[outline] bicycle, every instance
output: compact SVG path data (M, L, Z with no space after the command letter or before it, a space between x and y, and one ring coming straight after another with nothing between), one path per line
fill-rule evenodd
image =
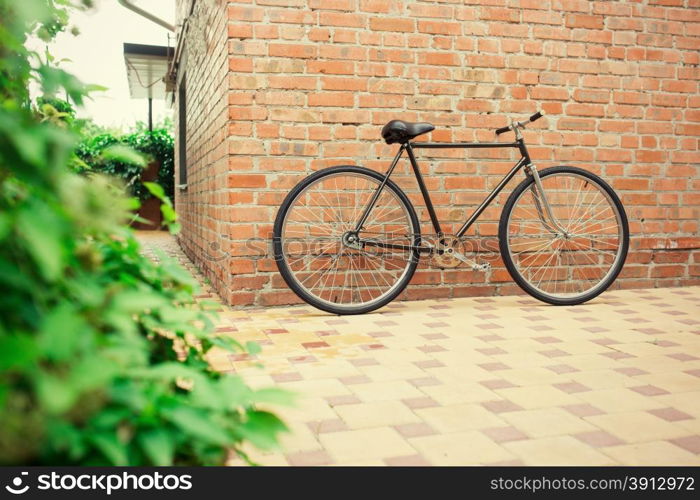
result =
M629 245L629 229L624 207L613 189L597 175L577 167L559 166L538 171L531 160L520 131L545 114L538 111L527 119L496 130L496 136L511 131L515 133L514 142L437 143L412 140L435 129L434 125L393 120L383 127L382 136L387 144L400 143L399 149L385 174L357 166L335 166L312 173L290 191L280 207L273 228L273 250L278 269L288 286L305 302L319 309L336 314L362 314L384 306L400 294L412 278L422 253L441 259L467 263L475 270L487 271L490 266L471 261L457 247L464 234L516 174L523 168L526 177L512 192L503 207L498 228L499 250L505 266L513 279L523 290L539 300L556 305L573 305L587 302L607 289L623 268ZM517 148L522 156L453 236L443 232L413 151L428 148ZM404 152L408 157L435 233L434 242L422 235L415 209L407 196L390 178Z

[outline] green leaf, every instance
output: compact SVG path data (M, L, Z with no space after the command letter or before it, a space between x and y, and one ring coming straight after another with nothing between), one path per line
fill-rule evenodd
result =
M104 86L96 84L86 84L84 87L86 92L90 92L105 91L109 90L109 87ZM64 59L62 60L70 61L70 59Z
M262 347L256 342L252 341L248 341L245 345L245 349L250 355L254 356L262 352Z
M148 406L151 400L142 388L141 384L137 385L132 379L128 381L119 381L112 385L111 396L113 401L119 403L120 407L124 408L128 411L133 411L139 414L143 413L144 408ZM102 411L100 415L105 414Z
M220 397L225 401L229 408L233 408L250 404L250 398L253 393L252 389L249 388L240 377L232 375L224 375L218 382Z
M14 144L18 152L24 160L34 165L40 166L44 164L46 151L45 150L46 144L43 136L39 135L37 131L26 130L21 128L18 128L9 133L9 138Z
M170 303L165 296L156 292L144 291L124 291L113 298L113 308L124 313L131 313L142 312L148 309L156 308Z
M291 406L294 404L296 398L295 394L289 391L273 387L256 390L251 397L255 403L267 403Z
M204 377L199 377L195 382L191 392L192 402L196 406L210 409L219 410L225 410L226 402L218 391L218 388L216 383Z
M83 458L89 445L84 438L83 434L76 427L65 421L57 419L52 419L47 424L47 441L52 443L56 448L65 449L70 462L76 462Z
M133 197L129 197L127 200L126 208L129 210L137 210L139 209L141 205L141 201L137 198Z
M41 78L40 79L44 95L56 95L60 89L64 89L72 101L79 105L82 104L85 93L85 86L77 77L61 69L44 64L36 69Z
M27 24L35 21L44 22L49 22L52 15L52 10L47 3L39 0L26 0L21 2L17 2L13 6L18 23Z
M163 362L151 367L139 370L133 372L135 376L142 378L169 380L174 380L178 378L189 378L202 376L199 372L179 362Z
M61 272L63 265L63 243L60 228L61 223L53 212L43 203L35 203L20 212L17 221L17 231L26 243L26 249L34 258L44 277L51 281L55 280Z
M265 411L251 410L247 412L247 419L238 430L242 437L248 440L255 446L264 450L279 448L278 434L289 431L287 427L276 415Z
M119 406L112 406L102 410L90 420L91 428L98 428L102 429L117 428L125 421L133 417L133 413L129 409Z
M141 167L145 167L147 163L142 154L127 146L120 144L116 144L109 146L102 151L101 158L104 160L116 161Z
M161 208L161 212L166 223L171 223L177 219L177 214L173 208L169 205L163 202L160 207Z
M138 436L138 441L144 453L151 463L148 465L159 466L169 466L173 465L173 461L175 450L175 437L169 432L163 429L156 428L151 430L141 432Z
M23 291L33 293L35 290L36 284L35 277L24 273L19 269L18 269L14 263L4 259L0 259L0 283L3 283L15 289L16 292Z
M143 182L143 184L148 190L151 194L157 198L162 200L165 198L165 194L164 190L162 186L156 183L152 182Z
M129 464L129 460L126 447L117 437L116 433L110 433L105 432L93 435L89 438L104 455L112 466L125 466Z
M179 406L163 411L163 416L177 426L184 432L208 443L223 446L231 445L234 439L224 428L220 426L210 418L210 413L205 411L185 406Z
M0 213L0 241L4 239L10 233L12 222L10 218L7 214Z
M74 306L64 303L51 310L45 317L40 327L39 342L44 355L51 359L60 361L68 359L74 352L81 341L84 338L89 327L83 317L79 315Z
M191 286L195 286L197 283L196 279L185 269L180 265L172 260L170 257L162 256L160 259L160 269L175 281Z
M38 349L33 338L28 335L23 334L7 335L0 336L0 371L4 372L15 369L22 369L31 367L35 361L39 354Z
M208 336L208 340L210 341L212 345L223 349L229 351L233 352L237 350L241 350L240 344L234 339L230 337L218 336Z
M68 383L66 379L60 379L51 374L43 372L39 372L36 378L38 399L50 414L58 414L67 411L74 403L78 395L74 387Z
M7 400L7 397L10 392L10 387L7 385L1 384L0 387L0 408L4 408Z
M113 361L102 356L95 356L86 358L72 364L70 375L70 383L78 390L85 391L100 387L104 385L114 376L119 372L118 368Z
M180 223L172 223L168 225L168 229L170 233L170 234L175 235L179 234L182 228Z

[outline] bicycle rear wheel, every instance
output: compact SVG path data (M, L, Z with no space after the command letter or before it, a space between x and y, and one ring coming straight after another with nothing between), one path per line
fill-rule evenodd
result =
M522 289L539 300L557 305L579 304L592 299L607 289L614 281L623 267L629 244L629 230L625 211L617 195L605 181L590 172L575 167L553 167L538 173L552 212L563 232L552 223L534 182L534 178L530 176L515 188L504 207L499 226L499 244L504 263L513 279Z
M303 300L314 307L336 314L356 314L365 313L386 305L403 290L410 280L417 266L419 255L413 246L418 245L420 229L415 211L405 194L391 181L387 182L361 230L356 232L355 227L365 208L384 179L382 175L368 169L352 166L342 166L324 169L306 178L291 191L281 206L274 225L273 247L278 268L287 285Z

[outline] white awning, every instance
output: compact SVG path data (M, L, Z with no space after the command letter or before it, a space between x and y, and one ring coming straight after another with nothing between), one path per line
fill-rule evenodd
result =
M161 46L124 43L124 53L130 96L135 99L147 98L162 99L166 98L166 86L163 78L167 73L170 59L174 52L173 48Z

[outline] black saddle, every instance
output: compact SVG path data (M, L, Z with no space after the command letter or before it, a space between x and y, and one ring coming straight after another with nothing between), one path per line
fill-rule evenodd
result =
M412 123L399 120L392 120L383 127L381 133L387 144L400 143L404 143L418 136L430 132L436 128L430 123Z

